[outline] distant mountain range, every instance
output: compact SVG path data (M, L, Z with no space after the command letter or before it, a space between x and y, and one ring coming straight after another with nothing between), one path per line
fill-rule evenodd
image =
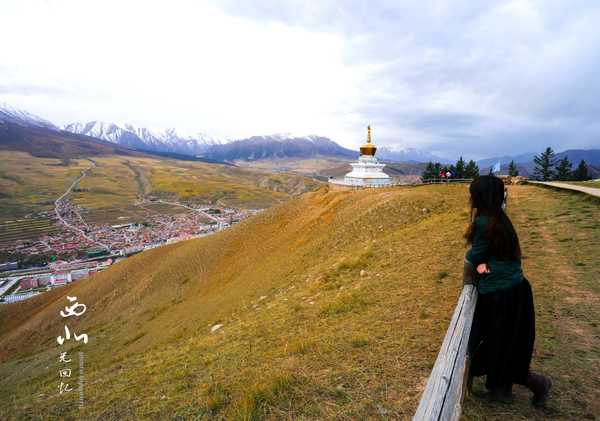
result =
M239 160L248 161L275 159L296 158L300 159L322 157L345 159L355 159L358 155L358 151L347 149L326 137L316 135L300 136L289 134L278 134L257 136L231 141L212 137L202 133L192 136L180 136L175 129L168 129L162 132L157 132L127 124L119 124L96 121L85 123L72 123L64 126L64 130L97 138L139 150L174 153L198 156L213 160L230 162ZM425 162L429 160L444 162L448 161L427 152L414 149L396 149L389 147L379 147L378 156L383 160L394 162Z
M211 145L203 155L212 159L226 161L234 161L238 160L251 161L270 159L299 158L330 157L348 159L353 159L358 156L358 152L347 149L328 138L314 135L300 137L289 134L277 134L265 136L255 136L226 143Z
M86 123L73 123L66 125L63 129L73 133L86 135L135 149L162 152L174 153L190 155L198 155L204 153L210 146L222 143L219 139L200 133L193 136L185 136L179 135L175 129L167 129L161 132L152 131L146 128L139 128L129 124L121 125L98 121L94 121Z
M23 126L47 128L57 130L58 128L52 123L26 111L15 108L6 103L0 102L0 122L7 122Z
M452 163L450 160L439 157L429 152L413 148L408 148L400 149L387 146L380 146L377 151L377 156L383 160L395 162L415 162L419 163L428 162L439 162L445 164Z
M0 122L7 122L24 127L41 128L58 132L67 132L84 137L78 139L97 139L130 149L174 156L198 157L204 160L222 162L322 158L345 160L354 159L358 156L358 151L348 149L341 146L329 138L317 135L299 136L288 134L279 134L251 137L232 141L213 137L203 133L191 135L181 135L174 129L155 131L131 125L97 121L82 123L71 123L61 128L44 119L6 104L0 103ZM424 151L412 148L402 149L382 145L378 150L377 155L382 161L395 162L421 163L431 161L446 164L454 162ZM484 159L476 161L483 173L500 160L504 173L510 161L514 160L523 176L533 172L533 159L536 153L525 153ZM581 149L574 149L557 153L557 157L561 158L566 155L575 166L582 158L590 165L595 177L600 171L600 149L585 150Z
M172 159L201 161L212 163L223 163L212 160L174 152L152 151L145 147L135 148L130 145L112 140L105 140L100 138L72 132L62 129L48 121L27 112L13 108L4 104L0 103L0 150L26 152L37 157L55 158L67 161L74 158L86 158L105 155L138 156L158 156Z
M527 176L532 175L535 167L533 160L536 154L534 152L513 156L505 156L496 158L492 158L476 161L482 174L490 171L488 170L500 161L501 167L500 173L508 174L508 167L511 161L514 161L517 166L520 175ZM556 153L556 157L557 161L566 156L573 165L573 170L582 159L587 163L593 177L600 177L600 149L571 149Z

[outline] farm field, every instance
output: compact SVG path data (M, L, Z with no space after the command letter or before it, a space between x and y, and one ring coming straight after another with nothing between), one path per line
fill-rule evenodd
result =
M257 214L229 229L210 236L154 249L132 257L84 281L45 294L43 310L40 297L0 308L0 322L5 328L0 334L0 400L9 403L0 409L2 419L38 418L61 419L72 417L119 419L167 418L228 419L409 419L413 414L434 361L461 288L462 263L465 250L462 236L468 220L467 187L457 184L350 191L331 191L324 187ZM551 416L531 408L526 390L516 387L516 403L511 406L488 405L469 397L465 402L464 419L591 419L599 412L600 334L600 288L596 280L600 269L600 203L579 194L525 185L510 186L508 211L515 224L525 254L524 269L534 291L537 333L533 369L552 376L555 386L550 402ZM56 348L54 338L62 326L58 312L65 306L65 294L76 295L89 309L75 327L90 334L90 344L74 344L68 349L86 353L86 405L81 414L76 407L77 395L57 397Z
M148 217L158 215L171 216L181 214L185 214L193 211L177 206L159 203L143 203L145 204L115 206L107 208L99 208L90 210L82 215L83 219L89 224L109 224L111 225L133 223L143 223ZM206 223L211 220L206 218Z
M0 247L12 244L19 240L23 241L36 240L43 235L55 233L58 230L53 220L46 218L32 218L30 219L23 219L8 221L2 221L0 224Z

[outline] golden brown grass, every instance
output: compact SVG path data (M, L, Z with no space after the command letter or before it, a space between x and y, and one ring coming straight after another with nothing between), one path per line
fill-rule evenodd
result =
M0 307L0 399L7 404L0 411L1 418L62 419L72 417L87 419L255 419L410 419L436 356L460 290L463 248L462 234L468 216L465 186L429 186L425 187L329 192L324 188L268 210L218 234L145 252L86 280L23 303ZM598 214L597 205L583 207L568 196L530 186L511 186L511 211L527 251L526 268L536 293L539 333L536 364L555 364L544 368L556 375L557 390L577 389L560 400L560 414L582 415L595 409L579 407L576 398L587 402L596 396L594 381L568 376L573 369L598 369L597 326L590 325L596 310L591 304L599 292L592 281L598 263L583 254L574 262L561 257L564 234L590 241L589 251L598 251L597 228L587 228ZM90 343L77 347L86 354L86 404L79 413L75 395L57 396L58 346L53 338L61 333L63 322L57 312L66 304L65 295L76 295L89 309L72 327L90 334ZM555 235L538 209L538 204L548 202L554 210L558 205L571 207L565 217L574 228ZM500 412L468 400L466 414L469 418L511 416L519 412ZM533 254L538 241L528 233L539 232L556 250L551 254ZM576 300L590 318L587 325L571 315L580 308L567 304ZM568 334L588 328L587 346ZM555 323L552 312L559 310L566 323ZM567 279L558 275L562 269L577 275ZM515 410L535 414L520 403ZM213 334L209 328L218 323L224 326ZM552 275L538 276L542 268ZM540 357L552 352L553 359ZM565 301L567 288L572 297Z

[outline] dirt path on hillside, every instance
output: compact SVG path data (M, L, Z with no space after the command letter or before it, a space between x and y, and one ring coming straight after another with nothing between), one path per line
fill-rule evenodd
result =
M80 176L74 180L64 193L60 197L55 200L54 204L55 208L54 209L56 217L66 228L77 233L89 241L102 247L108 248L108 245L98 241L86 234L83 230L67 221L61 213L61 208L63 205L63 201L84 178L97 166L96 162L91 159L87 159L92 163L90 167L82 171ZM87 224L84 219L75 208L75 212L83 225L87 227Z
M529 182L535 184L540 184L563 189L577 191L585 193L596 197L600 197L600 188L589 187L576 185L567 183L555 182Z
M140 199L142 199L151 193L152 189L151 183L146 176L144 169L140 166L134 164L129 161L124 161L124 164L134 173L135 179L138 185L138 190Z

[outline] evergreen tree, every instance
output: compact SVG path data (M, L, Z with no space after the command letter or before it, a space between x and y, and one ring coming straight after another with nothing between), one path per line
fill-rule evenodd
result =
M477 178L479 175L479 168L476 163L472 160L470 160L467 165L465 169L465 178Z
M534 171L534 175L538 180L540 179L543 181L548 181L552 179L554 175L554 168L556 164L556 159L555 154L551 147L547 147L545 151L540 154L535 156L534 159L535 166Z
M456 173L456 178L460 179L465 178L465 168L466 164L462 156L461 156L457 162L455 167Z
M423 172L422 177L421 175L422 180L429 180L437 177L438 173L435 172L435 167L432 161L428 162Z
M558 180L567 180L571 177L572 164L569 160L567 156L565 155L559 162L556 168L556 174L555 179Z
M435 174L435 178L440 178L440 173L442 170L441 164L438 161L434 166Z
M509 163L508 170L509 176L514 177L518 176L519 174L519 172L517 166L514 161L515 160L511 160L510 165Z
M581 159L581 161L573 173L573 179L579 181L583 181L591 179L591 175L589 171L588 167L585 161Z
M440 163L439 162L434 164L433 162L428 162L421 176L421 178L424 182L424 180L439 179L440 177L440 173L443 169L445 173L448 169L446 167L442 167Z

